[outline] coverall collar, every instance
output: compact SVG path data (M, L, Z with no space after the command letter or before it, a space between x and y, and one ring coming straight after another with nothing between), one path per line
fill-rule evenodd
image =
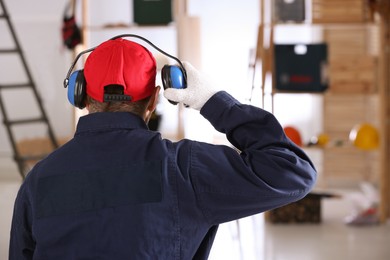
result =
M76 131L75 135L85 132L92 131L104 130L113 129L133 129L137 128L148 129L146 124L141 117L132 113L128 112L95 112L97 113L92 113L85 116L80 117L78 122Z

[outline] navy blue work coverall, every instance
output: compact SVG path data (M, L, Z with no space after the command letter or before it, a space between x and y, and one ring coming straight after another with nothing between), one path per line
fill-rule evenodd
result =
M241 104L224 91L217 93L209 99L201 110L201 114L218 130L226 134L228 139L240 152L230 147L187 140L176 142L162 139L159 133L148 130L143 120L134 114L118 112L94 113L80 118L74 138L37 164L28 175L21 187L16 200L12 225L10 245L10 259L88 260L141 259L207 259L219 224L262 212L303 198L315 184L316 172L308 157L286 137L281 126L272 114L252 106Z

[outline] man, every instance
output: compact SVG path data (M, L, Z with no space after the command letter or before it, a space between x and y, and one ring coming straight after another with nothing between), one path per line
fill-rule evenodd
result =
M255 214L293 202L304 197L313 187L316 177L315 169L306 154L287 138L278 122L273 115L261 109L240 103L224 91L218 91L190 63L183 63L187 73L187 89L170 89L164 90L164 96L171 101L182 103L199 111L219 131L224 132L234 148L187 140L175 142L162 139L159 133L147 129L147 122L155 108L160 87L155 87L156 63L149 51L136 43L120 38L105 42L96 48L87 59L84 70L87 97L85 103L90 114L80 118L74 138L36 165L26 178L16 199L10 240L10 259L185 259L207 259L219 224ZM132 101L104 102L104 95L128 95Z

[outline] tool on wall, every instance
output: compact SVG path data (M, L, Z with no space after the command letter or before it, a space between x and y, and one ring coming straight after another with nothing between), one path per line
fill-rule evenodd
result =
M5 21L7 27L14 45L14 47L6 49L0 49L0 55L14 55L20 58L22 66L27 78L27 82L8 84L3 84L0 80L0 109L2 114L4 124L12 147L14 160L17 164L20 173L23 179L28 170L29 162L41 159L47 155L47 154L28 156L21 154L18 148L14 127L14 126L38 124L44 125L47 130L47 135L53 149L59 146L58 144L44 109L41 98L37 90L36 85L33 79L25 57L13 26L10 17L3 0L0 0L0 4L2 11L0 14L0 19ZM36 102L40 115L35 117L30 117L22 119L14 119L10 118L10 111L7 111L4 96L6 91L19 91L22 89L30 89L34 99ZM21 108L25 107L27 109L29 108L25 106L20 106Z
M72 50L79 44L83 42L81 30L79 27L76 22L76 1L74 0L70 0L66 5L63 16L62 34L63 44L70 50Z

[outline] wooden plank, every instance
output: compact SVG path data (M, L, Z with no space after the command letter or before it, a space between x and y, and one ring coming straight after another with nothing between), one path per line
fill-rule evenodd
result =
M363 17L364 13L364 9L363 8L359 8L353 7L354 8L346 7L344 7L346 8L334 6L336 7L332 7L322 8L324 7L317 8L313 8L313 16L317 17L326 16L330 16L334 18L336 17L347 16L353 16L354 18L358 17Z
M365 93L372 93L374 92L374 88L372 84L361 82L353 83L355 82L348 83L344 83L340 82L342 83L331 83L328 91L339 94L346 94Z
M379 177L377 166L378 165L379 153L376 151L361 151L351 146L349 147L333 147L324 149L324 171L326 175L326 179L332 179L334 180L341 179L345 181L350 180L348 181L355 182L368 181L374 183L378 183Z
M332 19L322 18L315 18L317 17L313 18L313 23L315 24L319 24L336 23L350 23L363 22L361 21L363 20L352 17L337 17Z
M354 26L326 26L324 32L324 37L328 45L329 57L328 55L330 84L329 91L333 93L372 93L376 91L377 87L377 58L372 55L376 50L375 42L367 36L373 35L374 30L373 26L357 25Z
M44 137L35 137L37 138L25 139L21 140L17 143L17 147L19 152L22 156L34 156L44 154L48 154L54 150L53 146L51 142L48 138ZM58 142L60 146L61 146L71 139L70 137L60 137L62 138L58 138Z
M364 22L366 17L366 11L365 4L363 0L352 0L334 1L328 0L324 1L318 0L312 0L312 17L313 23L345 23Z
M362 56L358 57L345 57L342 59L339 58L331 60L329 66L330 86L329 91L333 93L372 93L376 90L377 68L377 58L370 56Z
M372 45L371 41L368 37L371 32L371 28L364 26L326 26L324 29L324 39L328 45L329 60L340 59L344 59L344 57L340 57L340 55L345 56L345 55L356 56L363 56L368 54Z
M339 140L348 143L349 135L352 128L356 125L364 122L371 123L374 125L379 125L378 110L378 95L367 95L363 94L347 95L335 94L327 93L324 97L324 132L329 136L331 140Z
M390 32L390 19L389 15L382 14L380 26L380 50L379 69L380 73L379 80L379 93L380 97L379 101L380 105L380 133L381 137L380 154L381 154L380 161L380 204L379 208L380 212L380 219L383 224L390 218L390 162L389 158L390 154L390 80L389 76L390 68L390 55L388 51L390 47L390 40L389 36Z
M348 4L355 4L356 2L360 2L363 0L312 0L314 6L314 4L320 4L333 3L337 3L342 2Z

